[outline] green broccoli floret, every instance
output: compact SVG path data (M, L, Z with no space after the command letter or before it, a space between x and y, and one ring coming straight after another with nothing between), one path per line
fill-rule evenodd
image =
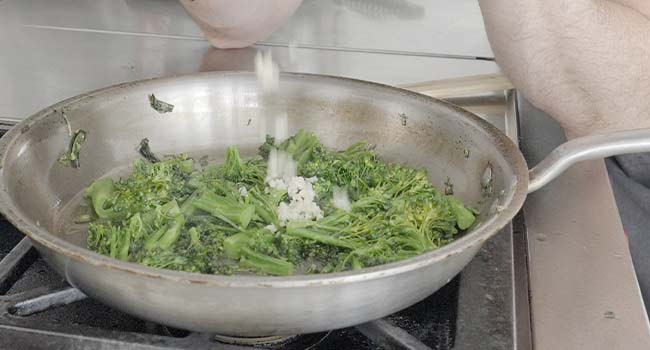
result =
M248 199L250 204L254 205L255 209L255 213L258 215L262 222L272 224L277 227L280 227L276 211L275 210L280 200L276 200L268 194L265 194L255 187L251 188L253 189L248 190Z
M245 170L244 169L243 162L239 154L237 147L231 146L227 148L226 157L225 161L223 165L224 174L224 178L231 181L236 182L240 181Z
M180 156L153 163L137 160L133 164L133 174L122 180L99 179L90 185L84 192L92 210L86 219L90 220L88 244L91 249L114 258L140 263L152 267L194 272L231 274L241 272L274 275L289 275L297 271L309 273L324 273L369 267L413 257L451 242L463 231L472 228L478 214L455 197L442 193L431 185L424 171L380 161L373 148L364 142L354 144L343 151L332 151L323 146L314 134L301 130L276 148L291 154L298 164L298 175L305 177L317 177L312 185L317 195L317 202L324 216L316 220L280 222L277 211L279 204L290 200L287 189L269 188L265 182L267 167L263 159L277 145L271 136L260 149L261 158L242 159L236 147L229 147L223 164L195 170L192 159ZM342 187L349 196L352 204L339 209L333 198L334 187Z
M319 139L312 133L308 133L301 129L293 136L288 139L280 145L280 149L290 154L296 162L299 169L307 162L311 159L312 153L316 147L321 146Z
M142 238L143 232L143 227L140 219L140 215L136 214L127 221L125 225L119 226L108 223L94 222L89 225L89 230L88 243L91 249L114 258L127 261L130 261L130 250L133 244L137 242Z
M266 163L260 159L254 159L244 160L240 157L238 149L233 146L227 148L226 154L226 158L223 164L209 167L200 172L193 174L190 178L189 186L194 189L207 188L219 194L227 195L231 193L235 193L237 189L234 185L239 183L254 186L263 184L266 174Z
M86 197L90 199L90 203L94 212L99 218L106 219L115 219L123 216L123 214L115 211L114 209L110 207L115 194L115 188L113 180L109 178L103 178L92 183L85 191Z
M275 138L269 135L266 135L266 139L264 143L258 148L259 152L259 154L264 160L268 160L269 155L271 150L276 147L275 144Z
M146 211L175 199L183 199L191 195L191 190L185 184L193 170L193 161L183 156L153 164L137 160L133 164L134 171L128 178L115 182L109 178L100 179L91 184L85 191L86 196L90 201L92 208L99 218L115 220L119 220L137 213Z
M293 273L293 264L288 261L270 256L259 252L259 250L275 251L273 244L274 238L269 230L255 230L243 231L227 238L224 242L224 251L226 256L231 259L239 261L242 265L263 273L275 275L289 275Z

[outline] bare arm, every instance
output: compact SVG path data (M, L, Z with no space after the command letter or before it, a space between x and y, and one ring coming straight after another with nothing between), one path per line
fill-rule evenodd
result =
M562 125L570 137L611 130L650 127L650 1L646 0L479 0L490 42L498 63L504 72L531 102L555 117Z

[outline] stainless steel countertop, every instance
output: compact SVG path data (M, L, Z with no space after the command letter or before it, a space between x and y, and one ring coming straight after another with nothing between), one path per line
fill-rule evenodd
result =
M487 41L478 4L474 0L331 0L303 0L303 4L285 25L263 42L269 44L278 43L283 44L292 43L322 48L326 47L349 48L356 50L370 50L408 52L424 54L444 54L478 56L492 56L491 50ZM172 0L96 0L92 1L62 0L53 1L43 0L5 1L6 11L11 11L18 23L45 26L79 28L136 33L149 33L189 38L202 37L199 29L186 15L178 1Z
M338 75L393 84L402 84L498 72L496 63L484 60L439 58L448 55L491 56L476 2L472 0L458 0L442 7L441 0L431 1L307 0L287 24L266 41L255 47L236 50L215 50L203 39L198 29L175 0L101 0L93 1L69 0L12 0L0 2L0 81L6 82L0 85L0 117L21 119L52 103L88 91L120 82L166 75L215 70L250 70L257 49L271 50L283 70L289 71ZM417 9L415 16L398 15L409 8ZM289 43L295 43L300 47L289 49Z
M534 349L565 349L605 350L614 349L638 350L650 348L650 327L634 272L628 247L603 160L579 163L543 188L529 196L524 207L529 255L530 302ZM564 133L556 122L523 99L519 99L520 126L522 139L520 146L530 166L536 164L555 147L565 141Z
M215 70L250 70L256 50L271 50L283 70L339 75L394 84L405 84L498 72L495 62L471 59L475 56L491 56L476 0L307 0L286 25L268 39L254 47L237 50L218 50L211 48L175 0L4 0L0 5L0 118L21 119L52 103L91 90L120 82L166 75ZM528 200L525 209L528 237L532 340L536 349L643 349L650 343L650 333L611 191L602 162L589 162L574 168ZM561 130L522 102L521 108L523 147L530 161L535 163L561 140ZM482 114L495 123L505 123L499 116L499 108L474 103L471 97L455 101ZM527 290L515 290L514 294L527 296ZM528 348L526 342L518 342L518 349ZM298 48L289 49L289 43L297 43ZM604 314L610 311L616 316L612 319ZM514 125L501 125L512 130Z

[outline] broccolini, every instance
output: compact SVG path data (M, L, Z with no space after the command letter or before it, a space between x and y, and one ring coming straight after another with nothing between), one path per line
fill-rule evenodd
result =
M86 198L91 208L88 241L90 249L117 259L138 263L152 267L213 274L236 274L287 275L303 273L323 273L359 269L409 258L440 247L450 242L474 224L476 212L451 195L444 194L430 184L424 171L381 161L372 148L362 141L341 152L327 149L314 134L302 130L279 145L269 136L260 148L260 157L242 159L236 147L228 147L224 164L197 168L191 158L181 155L155 162L135 161L132 175L116 181L106 178L97 180L86 189ZM278 206L293 200L286 191L294 191L292 196L300 195L301 189L292 188L292 181L282 182L283 186L272 185L267 176L266 160L273 149L288 153L295 161L298 175L307 179L316 196L315 202L324 215L311 220L281 221L278 216ZM332 202L334 189L344 189L349 196L350 204L345 210L335 207Z

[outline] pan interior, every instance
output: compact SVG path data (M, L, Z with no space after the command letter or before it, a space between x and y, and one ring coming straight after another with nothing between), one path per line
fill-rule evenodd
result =
M427 170L432 183L442 190L447 182L453 184L454 194L466 203L476 207L481 213L474 232L495 216L498 211L509 206L522 185L520 164L513 163L513 145L503 142L504 136L467 113L441 102L400 90L358 81L315 76L286 74L281 77L280 93L273 99L263 99L253 75L244 73L212 74L152 80L110 88L69 100L40 112L17 127L21 130L9 133L3 160L2 179L16 215L28 225L40 226L52 234L85 248L85 226L73 223L79 212L78 204L83 202L83 189L96 179L103 176L119 177L128 174L132 161L138 158L137 146L142 138L148 138L153 151L161 155L184 153L196 159L207 157L210 162L218 162L224 158L226 146L238 145L243 156L254 156L272 126L266 117L286 109L291 134L301 129L315 132L326 146L341 150L362 139L375 144L378 154L385 160ZM69 143L69 133L64 113L72 130L87 130L87 138L81 149L79 170L63 166L56 161ZM174 105L172 113L161 114L150 107L148 97L152 92L158 98Z

